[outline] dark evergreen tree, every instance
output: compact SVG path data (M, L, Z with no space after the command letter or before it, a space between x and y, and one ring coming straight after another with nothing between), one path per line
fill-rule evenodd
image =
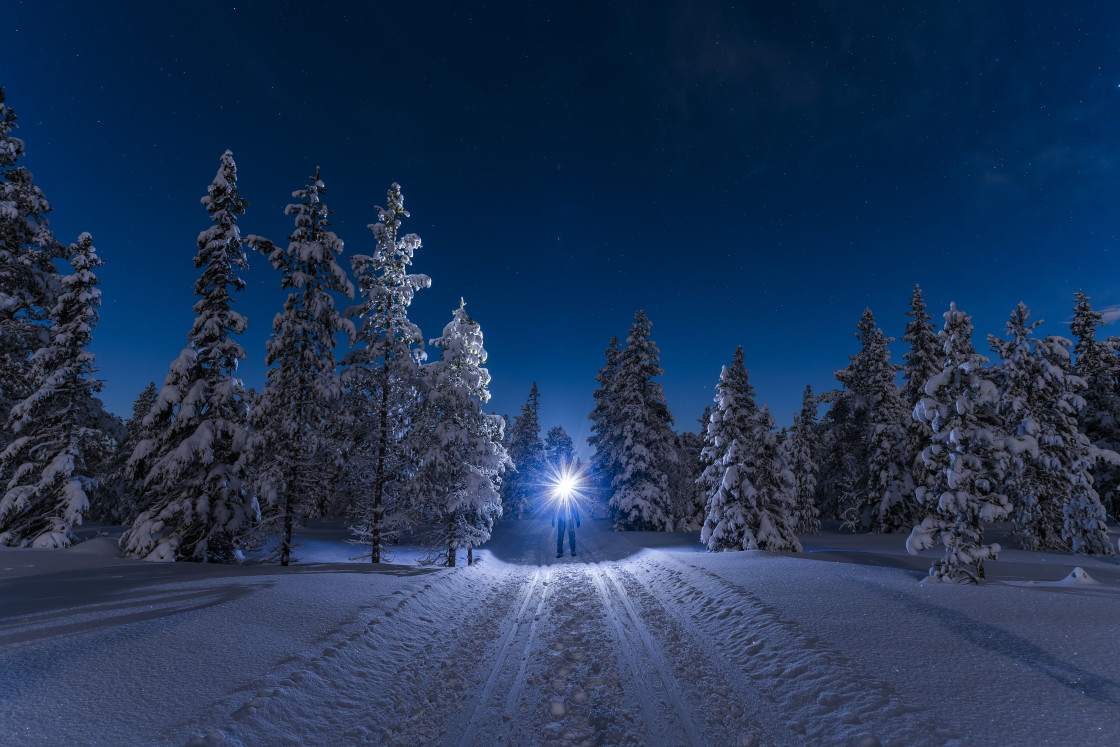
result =
M731 366L723 368L709 422L703 457L707 465L700 481L707 494L707 513L701 533L701 541L711 550L801 550L795 531L796 483L785 459L779 435L773 431L773 421L768 409L757 405L744 361L743 351L740 346L735 352Z
M861 527L878 532L895 532L911 528L917 507L913 499L915 485L912 472L908 423L912 420L911 410L906 404L902 391L894 381L900 367L891 364L888 343L893 339L885 337L878 327L871 332L867 347L867 418L866 431L868 466L866 499L858 518Z
M900 390L894 379L901 367L891 364L888 343L892 341L876 326L871 311L866 309L859 323L856 337L861 341L861 351L852 356L849 365L834 374L844 388L833 395L829 414L831 435L830 486L835 494L835 515L855 530L895 531L910 523L912 511L909 499L913 484L908 461L908 413Z
M711 550L739 549L744 543L750 517L751 499L756 492L752 478L757 465L754 459L757 451L756 434L758 408L741 346L735 350L731 366L723 366L705 435L705 446L701 455L706 467L698 482L706 492L706 515L700 540Z
M240 557L242 539L260 515L256 499L246 482L249 441L243 385L236 376L238 364L247 355L235 338L247 328L247 318L234 310L231 290L239 291L245 286L237 271L249 268L236 218L243 215L248 204L237 190L237 170L230 151L224 153L215 177L202 201L212 224L198 235L194 265L202 272L193 289L199 300L194 304L195 320L187 336L187 345L171 365L159 395L143 423L152 435L137 444L130 459L133 479L143 479L147 505L119 541L124 554L142 559L232 562Z
M255 457L262 490L270 505L269 517L280 524L279 558L282 565L289 564L292 548L291 539L294 522L309 511L322 487L318 460L324 440L325 422L332 417L342 390L334 359L335 335L343 331L353 335L353 327L335 308L332 293L342 293L352 299L355 289L336 260L344 244L329 228L330 211L321 199L325 188L317 170L308 186L292 194L298 202L287 206L285 213L295 216L295 228L285 248L259 236L247 237L252 246L267 257L275 269L282 273L282 288L293 289L273 323L274 332L267 345L267 384L250 418L259 436Z
M588 417L592 422L588 444L593 448L592 463L592 478L594 489L604 503L609 499L612 483L619 470L617 461L621 430L617 404L612 395L613 382L621 360L621 350L617 336L612 336L605 354L605 362L595 377L600 387L594 391L595 407Z
M7 425L10 440L0 456L0 473L9 477L0 496L0 545L63 549L71 544L73 527L82 523L97 484L87 463L87 455L103 445L105 414L100 401L94 396L103 384L92 377L96 370L94 355L88 350L97 321L101 295L95 270L102 264L87 232L70 248L73 273L61 278L59 293L50 311L49 341L35 352L31 360L30 394L12 406Z
M613 460L618 466L612 482L609 506L614 516L615 528L670 531L673 527L668 471L676 457L672 419L661 384L654 379L664 373L659 364L659 351L650 336L651 324L642 310L636 314L611 387L612 408L618 415L619 435Z
M819 514L816 504L819 444L817 429L818 404L810 386L806 386L800 412L794 416L794 421L784 443L787 463L794 480L796 498L794 502L794 529L799 534L815 534L820 532Z
M987 359L975 352L971 340L972 328L971 319L952 304L945 316L945 325L938 335L946 361L944 369L930 380L924 388L926 395L915 408L915 416L930 424L933 442L923 451L922 459L933 476L932 487L918 486L915 496L927 515L913 530L907 541L907 550L913 554L940 543L945 549L942 559L934 562L930 570L930 579L952 582L978 582L984 579L983 560L996 558L1000 550L999 544L984 545L983 525L1008 517L1011 507L1001 488L1004 478L1006 457L1003 440L997 433L995 407L999 392L985 366Z
M909 351L903 355L904 365L902 370L904 382L903 389L905 400L911 410L924 396L924 386L931 378L942 370L942 353L932 318L926 311L926 306L920 288L916 283L911 300L911 310L905 314L911 319L906 325L906 332L902 339L909 345Z
M702 453L705 445L703 436L698 432L684 431L676 435L676 448L677 452L676 469L670 474L670 483L671 493L674 499L673 510L677 531L695 531L701 529L705 518L706 494L697 482L703 474L704 463ZM704 411L710 414L710 406Z
M1057 336L1050 336L1038 342L1037 350L1041 371L1035 385L1044 406L1038 411L1037 420L1038 464L1043 484L1043 492L1050 496L1061 496L1062 508L1061 536L1073 552L1110 556L1116 554L1116 549L1109 540L1105 510L1094 487L1092 469L1101 454L1078 428L1077 412L1085 403L1079 393L1085 389L1084 379L1073 375L1070 355L1071 341Z
M1093 473L1098 491L1105 506L1115 515L1120 515L1120 419L1120 358L1117 354L1117 347L1110 342L1096 339L1096 330L1104 324L1102 315L1091 307L1091 298L1079 289L1070 330L1076 339L1074 374L1084 379L1086 385L1083 395L1086 402L1079 415L1080 427L1092 443L1101 453Z
M1037 357L1032 330L1042 322L1030 322L1030 310L1021 302L1005 325L1010 339L1005 340L989 334L989 346L999 357L993 373L999 392L997 410L1008 453L1004 490L1012 507L1013 538L1024 549L1067 550L1061 536L1063 495L1050 492L1039 459L1039 416L1053 404L1042 400L1043 391L1050 388L1045 379L1041 358Z
M533 382L527 401L522 407L520 415L515 418L512 428L509 450L509 455L516 471L506 478L507 486L503 498L506 509L519 517L531 512L533 501L542 488L544 464L544 445L540 436L541 427L539 421L540 394L536 382Z
M5 102L4 92L0 87L0 423L8 423L12 407L32 394L34 387L31 355L49 342L48 321L60 284L52 259L68 256L48 227L49 203L28 170L17 163L25 154L25 143L12 133L18 127L16 114ZM6 448L13 436L6 428L0 428L0 452ZM7 483L13 475L0 471L0 485Z
M344 377L354 418L345 447L347 461L356 468L350 475L359 485L353 513L356 531L370 547L371 562L381 562L386 530L385 514L387 506L394 505L399 511L393 530L408 524L406 490L409 473L415 469L416 447L411 438L420 398L419 368L424 356L421 329L407 317L416 290L431 287L428 275L408 273L416 250L422 245L417 234L399 235L403 217L408 217L399 185L395 183L388 190L386 207L377 207L380 221L370 226L378 243L373 256L357 255L350 260L364 301L348 310L347 317L361 319L352 341L353 347L344 360Z
M921 458L922 452L931 441L932 435L928 422L912 416L914 409L925 395L924 390L925 384L943 369L943 353L919 286L915 284L911 301L911 310L905 314L909 319L903 339L908 345L908 351L904 354L903 389L908 415L905 419L907 433L905 462L909 467L912 483L915 489L919 486L932 487L931 476ZM914 511L921 509L912 505Z
M574 464L576 460L574 442L562 426L557 425L550 428L545 436L544 445L544 456L547 463L554 469L562 469Z
M131 477L127 466L128 460L135 448L141 441L155 437L152 429L144 427L143 422L157 401L158 391L154 382L150 382L139 395L133 405L131 417L123 423L123 433L116 447L113 462L106 484L99 487L99 506L91 516L103 522L115 524L131 524L147 504L145 498L144 477Z
M443 352L440 359L424 368L429 385L424 417L425 448L420 457L416 484L431 506L431 514L448 550L448 567L456 566L456 550L464 548L468 551L468 565L473 559L473 549L489 539L494 520L500 516L502 509L499 491L502 473L507 469L510 459L503 446L502 421L500 417L483 413L481 405L489 400L490 374L484 366L487 357L479 324L468 316L463 301L440 337L430 343Z

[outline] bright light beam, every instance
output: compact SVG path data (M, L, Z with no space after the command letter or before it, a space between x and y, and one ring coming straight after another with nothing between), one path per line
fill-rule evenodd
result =
M542 508L546 513L557 510L558 506L574 503L584 511L589 507L581 505L589 499L583 494L585 479L582 471L572 464L549 467L550 475L542 486L547 489L548 500Z
M566 473L561 475L559 479L555 484L553 488L553 492L555 496L564 501L568 501L576 490L578 482L577 477L570 473Z

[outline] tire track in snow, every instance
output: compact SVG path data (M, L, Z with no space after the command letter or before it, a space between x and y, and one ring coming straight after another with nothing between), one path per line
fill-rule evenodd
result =
M468 709L470 714L466 721L466 727L457 743L463 747L472 744L479 728L499 718L509 719L513 705L520 695L530 650L535 640L535 631L548 594L551 569L538 568L524 591L519 607L512 617L490 667L490 672L480 693ZM491 691L507 666L514 641L521 639L516 649L519 655L514 661L519 661L517 674L509 679L509 689L502 701L500 712L490 700ZM525 614L539 588L540 592L538 602L526 629Z
M587 567L602 600L620 648L629 666L643 713L643 722L652 728L656 725L661 734L652 735L657 743L667 743L683 736L690 745L702 745L702 740L689 711L684 705L677 690L675 679L669 671L664 659L624 588L606 565ZM676 713L676 722L667 718L663 710L656 707L657 702L665 703L666 699ZM664 693L664 698L658 698L650 684L652 679ZM619 600L617 604L612 601L611 588Z

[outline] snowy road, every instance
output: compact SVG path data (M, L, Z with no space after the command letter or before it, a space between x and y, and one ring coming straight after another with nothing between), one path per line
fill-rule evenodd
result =
M555 532L545 520L503 523L475 566L446 570L343 564L226 568L138 563L114 558L107 539L61 553L5 550L0 555L0 720L6 741L18 744L582 744L1116 744L1119 735L1120 669L1114 622L1120 609L1120 567L1112 560L1089 561L1100 585L1073 588L1009 579L977 590L916 584L926 559L822 546L796 557L759 553L700 553L694 535L614 534L603 521L585 521L578 534L580 556L554 558ZM1041 567L1021 559L1068 561L1064 556L1010 553L1004 569L1029 577ZM893 548L890 537L858 539ZM1060 578L1068 568L1043 568Z

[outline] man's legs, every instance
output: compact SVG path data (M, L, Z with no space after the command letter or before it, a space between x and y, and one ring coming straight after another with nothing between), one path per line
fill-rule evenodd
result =
M569 542L571 553L574 557L576 554L575 529L573 524L569 523Z
M564 519L559 519L557 525L558 530L557 541L557 556L559 557L563 554L563 549L565 525L566 523Z

